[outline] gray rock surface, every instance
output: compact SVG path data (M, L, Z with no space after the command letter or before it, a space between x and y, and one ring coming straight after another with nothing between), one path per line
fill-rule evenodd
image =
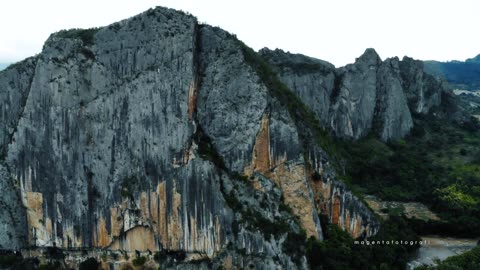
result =
M432 107L440 105L441 101L441 94L443 89L442 84L433 77L423 72L423 62L412 59L408 57L404 57L400 64L401 75L405 94L408 100L410 109L416 113L427 113Z
M396 58L388 59L383 62L373 49L367 49L363 55L356 59L355 63L336 69L328 63L301 55L286 53L278 49L274 51L263 49L259 52L274 68L283 82L314 112L323 127L339 137L357 140L372 133L385 141L402 138L408 134L413 125L412 114L417 113L428 113L439 107L449 107L455 120L462 119L460 109L451 102L447 101L442 104L442 96L446 98L451 95L451 91L446 84L423 72L423 62L406 57L401 62Z
M258 83L258 78L248 64L244 61L242 53L236 40L229 34L221 29L207 26L201 28L201 44L202 56L201 61L202 65L201 72L203 76L201 80L201 89L198 94L197 107L197 117L199 124L213 141L214 146L225 161L227 168L233 171L242 172L251 160L255 137L259 130L262 117L267 107L267 88L263 85Z
M366 135L371 127L374 115L375 105L377 94L376 88L377 78L376 74L381 60L377 53L372 49L367 49L363 55L356 59L355 63L351 64L339 69L336 78L337 82L333 90L332 99L332 106L330 110L329 124L337 136L351 137L357 139Z
M325 125L328 123L329 110L331 106L330 96L331 96L334 88L335 78L335 67L330 63L298 54L290 54L278 49L271 51L265 48L258 52L270 62L277 73L281 75L282 81L294 92L301 97L310 97L301 100L311 108L321 122Z
M399 67L399 62L398 58L392 58L384 61L380 66L377 73L377 86L378 92L376 104L376 127L382 140L386 141L390 139L399 139L408 134L413 125L413 121L408 106L407 99L403 90Z
M18 184L10 177L8 171L1 162L0 165L0 189L2 193L0 197L0 249L10 249L17 250L22 247L23 247L27 239L27 226L26 213L20 195Z
M1 147L5 164L0 175L1 187L7 194L1 202L8 204L10 210L0 212L0 218L6 229L0 236L0 246L8 248L23 246L54 246L65 248L107 248L113 250L170 250L186 253L191 260L208 258L219 264L230 263L238 267L246 267L251 264L260 269L285 268L294 269L307 267L304 255L288 254L283 247L289 233L300 233L300 224L291 213L279 210L284 191L270 179L251 173L250 185L238 178L252 162L252 154L257 135L273 101L255 73L246 63L237 40L222 30L199 25L194 17L169 9L157 8L112 25L97 29L61 31L50 36L40 54L0 73L1 123ZM295 128L285 109L272 110L273 152L278 157L297 159L301 157L300 145ZM264 221L274 227L277 223L288 224L289 230L270 234L263 231ZM320 223L313 209L309 214L317 234L321 234ZM299 183L308 192L308 184L304 174Z
M323 127L340 137L358 139L373 131L385 141L404 137L412 126L412 113L426 113L443 102L449 102L451 111L455 111L455 102L444 85L424 74L418 62L407 58L401 61L395 58L382 61L373 49L369 49L351 65L337 69L329 63L309 57L265 49L260 52L288 88L282 89L264 77L262 66L249 56L244 45L232 35L218 28L199 24L193 16L165 8L156 8L126 20L98 29L62 31L51 35L40 54L0 72L0 165L0 187L5 194L0 203L9 206L0 212L0 221L5 229L0 234L0 246L8 248L31 245L70 248L105 248L111 250L185 252L187 260L179 264L179 269L206 269L212 266L265 269L307 269L308 265L301 251L288 249L291 235L305 234L322 240L323 234L318 214L327 214L330 220L355 237L375 235L380 226L374 215L337 177L330 158L315 139L308 122L298 118L304 105L300 103L295 109L278 91L292 91L314 114ZM212 264L198 263L191 267L190 261L207 260Z

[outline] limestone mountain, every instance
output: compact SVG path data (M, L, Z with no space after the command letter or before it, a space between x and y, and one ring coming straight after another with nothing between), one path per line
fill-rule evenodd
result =
M205 269L213 267L271 269L305 269L309 267L302 246L308 236L322 241L324 234L320 213L355 238L376 235L381 223L370 210L339 178L339 164L325 143L331 133L342 138L358 139L374 133L384 140L398 139L408 134L413 125L412 114L428 112L434 108L448 108L450 115L461 115L447 87L424 73L420 62L408 58L383 60L370 48L353 64L337 69L327 62L303 56L265 49L257 54L225 30L198 23L194 16L165 8L155 8L123 21L102 28L67 30L52 34L46 42L41 53L0 72L0 184L2 190L0 220L4 228L0 233L0 248L5 249L56 246L67 250L97 248L127 252L165 251L179 267Z

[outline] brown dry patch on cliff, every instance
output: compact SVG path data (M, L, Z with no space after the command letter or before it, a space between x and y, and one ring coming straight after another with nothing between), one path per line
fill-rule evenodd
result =
M275 170L271 172L272 164L272 158L270 152L270 143L269 114L264 114L261 119L260 128L255 141L252 154L252 163L244 169L244 174L250 176L255 172L259 172L272 179L282 190L286 204L290 206L294 214L299 217L303 227L307 232L307 236L319 237L316 224L313 218L314 210L314 203L311 198L305 172L304 164L300 164L287 167L285 157L275 158ZM263 189L258 183L254 182L253 185L255 189L262 191Z
M106 227L106 223L105 218L101 217L98 223L94 232L94 245L97 247L102 247L102 248L106 247L110 244L111 240L110 236Z
M158 184L157 188L158 200L159 215L158 220L157 222L162 244L167 247L168 235L167 221L166 196L166 187L165 182L163 182Z
M111 207L110 209L111 217L110 215L111 229L111 236L114 237L119 236L121 232L121 230L123 226L123 220L122 216L121 211L118 207Z
M43 197L42 193L34 192L26 192L26 199L25 206L27 209L27 216L28 224L32 227L37 229L43 226L42 222L43 218Z
M172 213L168 217L167 232L168 230L168 238L167 247L170 249L180 249L180 243L183 238L183 233L181 219L180 214L182 198L180 193L177 192L176 187L175 180L174 182L172 193L173 194L172 199Z
M331 185L325 184L321 179L319 180L313 180L313 177L311 172L310 175L310 185L311 185L314 196L314 200L316 204L318 211L329 216L331 215L330 210L328 206L328 202L327 198L331 197L330 196L331 189Z
M353 237L359 237L364 231L368 230L368 227L364 227L362 220L357 214L346 209L342 214L343 202L337 191L332 192L332 185L330 181L324 183L323 179L314 179L313 175L313 171L310 171L310 182L314 195L316 205L319 212L328 216L333 224L336 224ZM321 175L321 170L319 174Z
M354 226L353 231L350 232L350 233L353 238L357 238L358 237L364 232L366 228L363 228L362 224L362 220L359 218L355 218L354 221Z
M189 88L188 105L188 114L189 120L193 120L193 115L196 109L197 93L197 86L198 84L196 80L194 78L190 84Z
M143 251L148 251L146 250L154 251L159 249L156 243L156 238L154 233L151 228L146 227L142 226L138 226L133 228L126 232L123 236L116 240L110 245L109 249L117 249L129 251L136 251L134 250Z
M345 211L345 221L344 219L345 225L345 229L346 231L350 231L351 225L351 217L350 212L347 208Z
M338 225L339 225L341 206L341 201L339 196L337 194L334 198L332 208L332 223Z
M25 192L24 204L27 209L27 221L29 229L28 238L30 243L33 243L34 240L38 231L42 229L44 225L43 222L43 197L42 193L34 192Z
M305 177L305 168L303 164L288 166L285 163L277 167L271 175L271 178L279 185L283 192L285 203L291 207L293 214L299 217L303 228L307 231L307 237L313 236L319 238L316 224L313 218L314 213L316 213L313 202L311 199L307 183Z
M140 197L140 208L142 216L144 219L148 219L150 217L148 201L147 194L146 192L141 192Z
M366 196L365 200L372 210L384 219L388 218L388 213L399 214L397 215L403 214L409 218L414 218L426 221L433 220L440 220L440 218L425 205L421 203L417 202L403 202L387 201L383 201L373 196Z
M266 113L262 116L260 129L256 137L255 144L253 149L251 165L246 167L243 172L247 175L251 175L255 172L259 172L264 173L269 171L270 167L270 145L269 122L269 117Z

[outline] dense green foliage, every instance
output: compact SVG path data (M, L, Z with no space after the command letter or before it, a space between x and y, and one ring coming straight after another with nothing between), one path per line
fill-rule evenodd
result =
M462 104L462 106L466 111L467 112L472 115L480 115L480 96L476 95L472 93L470 94L464 93L459 95L460 100Z
M434 230L446 234L453 234L463 236L480 235L480 147L480 133L470 126L462 126L439 119L433 116L416 115L414 128L411 135L404 140L388 143L384 143L375 138L367 138L356 143L344 143L347 160L347 174L346 179L365 193L373 194L385 200L398 201L420 201L431 207L445 221L434 221L423 224L417 220L413 222L416 228L422 231Z
M441 77L445 79L455 87L462 89L475 90L480 89L480 63L475 61L462 62L458 61L445 62L431 61L424 61L424 70L428 73L437 77Z
M429 267L428 266L418 267L414 269L419 270L476 270L480 269L480 246L478 246L473 249L463 254L447 258L444 261L438 262L438 265Z
M94 44L94 37L96 33L97 33L99 29L97 28L91 28L89 29L77 29L63 30L58 32L57 35L58 37L74 39L80 39L83 43L86 46L90 46Z
M139 256L141 257L137 257L132 261L134 266L141 266L145 264L147 260L148 259L144 256Z
M8 267L14 264L18 259L18 257L12 254L8 254L6 255L0 255L0 268L4 267Z
M432 115L414 115L415 126L407 139L386 143L373 136L357 142L343 141L334 139L322 129L314 115L277 77L268 64L252 50L241 43L245 60L250 64L267 87L288 110L294 119L306 148L311 143L317 143L328 152L338 172L344 172L339 177L352 189L357 196L364 193L373 194L385 200L402 201L418 201L426 204L441 216L442 221L423 221L390 214L390 219L382 224L381 231L370 240L419 240L417 233L429 234L433 233L473 237L480 234L480 147L480 136L477 124L461 125L450 122ZM355 245L353 239L339 228L330 224L325 230L325 241L320 242L310 238L305 245L300 238L292 242L301 250L305 248L310 265L314 269L404 269L418 245L376 245L367 246ZM325 219L321 224L329 224Z
M329 269L333 270L348 269L356 269L360 270L365 269L405 269L407 262L414 251L418 248L418 244L410 241L420 241L413 230L410 229L405 219L401 217L396 217L392 216L387 221L383 222L381 229L375 237L368 239L371 241L393 241L409 241L409 244L371 244L369 245L356 243L349 235L337 226L331 224L324 226L324 241L319 241L313 238L308 239L306 246L308 260L312 269ZM321 224L328 224L323 216Z
M83 262L81 262L79 266L79 270L93 270L98 269L98 267L100 264L95 258L91 257L89 258Z

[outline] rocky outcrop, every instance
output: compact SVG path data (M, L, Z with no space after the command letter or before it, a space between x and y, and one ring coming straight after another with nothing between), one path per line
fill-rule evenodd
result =
M11 178L7 170L1 162L0 164L0 190L2 191L2 195L0 198L0 249L18 249L24 246L27 240L27 221L26 217L27 215L19 193L18 184L15 180Z
M336 81L332 96L332 105L330 109L329 125L335 132L338 135L357 139L366 135L371 128L373 123L375 108L375 101L377 98L376 83L377 85L377 78L376 74L381 61L379 57L373 49L367 49L363 55L356 59L355 63L347 66L338 70Z
M6 146L11 143L12 137L16 130L17 130L18 122L23 112L26 100L29 93L35 71L36 61L37 61L36 56L25 60L12 66L8 69L0 73L0 89L2 90L0 93L0 114L1 118L0 125L0 159L3 160L6 155Z
M263 57L267 59L271 65L278 73L282 81L293 91L300 97L308 97L301 100L310 107L317 117L322 123L328 123L329 110L331 106L331 97L335 84L335 67L330 63L303 55L286 53L279 49L272 51L263 48L260 53Z
M0 247L13 248L24 246L105 249L110 251L135 252L162 251L188 270L190 261L196 261L196 269L207 269L212 267L270 269L307 269L308 265L295 240L307 237L324 238L319 213L324 215L355 237L370 237L378 231L379 224L372 212L338 179L333 162L315 138L315 130L305 118L305 108L309 108L319 122L339 136L359 139L373 130L384 140L404 137L412 126L411 107L422 108L419 112L425 112L444 98L431 92L428 82L424 91L409 74L425 81L413 64L393 58L382 62L374 50L369 49L354 64L338 69L326 62L303 56L263 50L262 54L273 66L285 86L260 58L232 35L218 28L199 24L193 16L168 9L156 8L126 20L98 29L60 31L50 36L40 54L0 72L0 147L1 153L0 186L6 195L0 202L11 210L0 212L0 220L6 229L0 235ZM210 264L197 262L206 259Z
M254 69L245 62L244 56L239 42L229 34L219 29L202 27L202 49L205 53L205 58L210 64L204 66L202 70L202 86L198 96L197 117L206 134L211 138L214 146L225 161L226 167L231 171L251 177L256 173L273 180L282 190L287 203L291 206L294 214L300 217L302 225L307 232L307 236L322 238L321 227L314 205L310 187L306 176L301 144L295 124L282 104L271 95L268 88L261 80ZM298 162L299 166L285 167L289 161ZM218 66L227 66L227 69L219 69Z
M385 141L402 138L408 134L413 125L412 114L419 113L427 113L442 104L442 96L448 95L450 91L448 87L431 76L423 72L422 62L406 57L400 62L397 57L382 61L376 52L372 49L367 49L363 55L356 59L355 63L336 69L330 64L303 56L286 53L278 49L274 51L263 49L259 52L274 68L283 82L312 110L323 127L339 137L348 138L356 140L373 133ZM458 106L452 110L459 112Z
M297 251L285 248L293 235L322 237L321 228L304 164L301 144L295 125L284 106L273 97L252 68L246 62L238 40L220 29L198 24L194 17L169 9L157 8L107 27L96 29L62 31L51 35L40 54L0 73L2 144L4 168L0 180L2 187L8 185L6 202L12 210L0 212L0 218L7 229L0 236L2 247L15 248L22 246L55 246L67 249L86 248L132 251L164 251L185 253L187 260L209 259L216 265L243 268L250 266L260 269L285 268L290 269L307 268L305 257Z
M427 113L432 107L440 105L441 101L441 94L443 89L442 84L433 77L423 72L423 62L414 60L414 59L408 57L404 57L400 64L401 75L405 94L407 97L411 110L416 113Z
M413 126L413 120L408 106L407 99L402 88L402 82L400 74L399 63L398 58L392 58L384 61L380 66L377 72L378 82L377 80L377 85L376 116L375 128L378 130L380 138L385 141L393 139L403 138Z

